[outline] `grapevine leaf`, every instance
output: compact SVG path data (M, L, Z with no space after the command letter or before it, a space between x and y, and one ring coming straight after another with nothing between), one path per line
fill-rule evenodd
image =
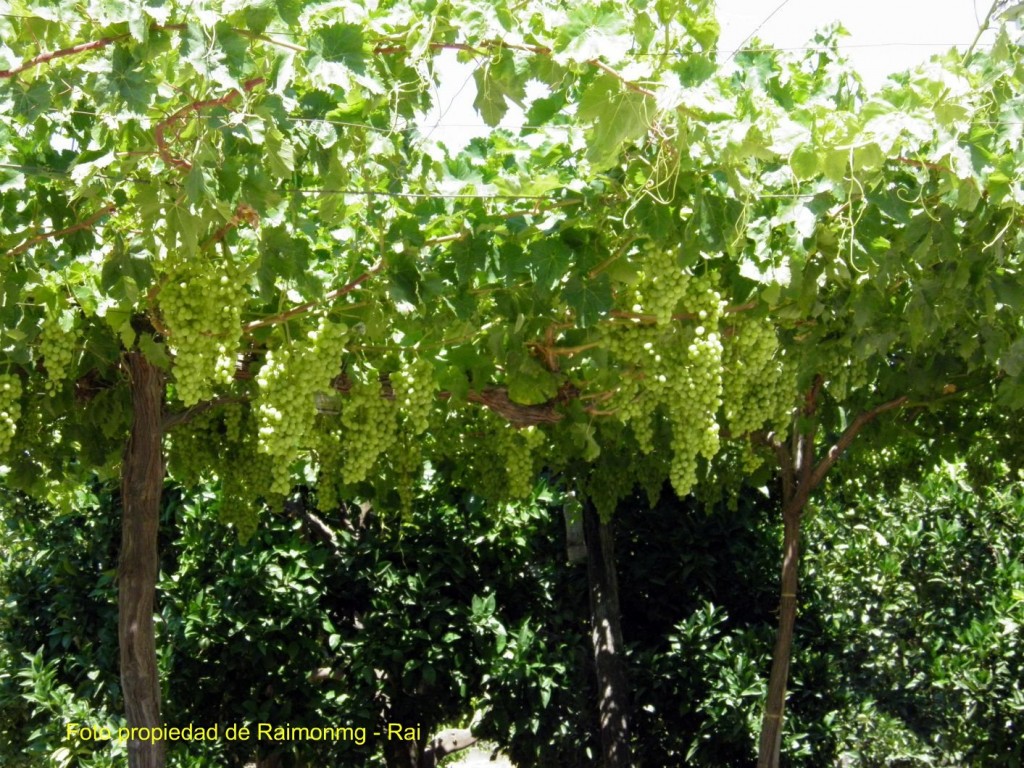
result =
M568 23L562 26L554 47L556 61L563 64L569 62L584 62L600 58L616 62L632 47L633 37L629 26L617 8L605 6L597 7L585 4L575 4L568 13Z
M511 400L524 405L533 405L546 402L554 398L558 390L556 378L549 372L534 358L523 355L514 366L510 366L507 378L508 393Z
M649 130L656 115L655 106L651 97L625 89L618 80L608 75L602 75L591 84L581 99L578 115L581 120L592 123L587 157L596 170L603 170L617 163L619 150L624 143L640 138Z
M166 372L171 370L171 361L164 343L158 342L149 334L140 335L138 342L140 349L149 361Z
M584 329L595 324L612 308L613 299L610 281L606 274L601 274L595 279L577 276L571 278L565 287L564 296L570 307L574 310L578 324Z

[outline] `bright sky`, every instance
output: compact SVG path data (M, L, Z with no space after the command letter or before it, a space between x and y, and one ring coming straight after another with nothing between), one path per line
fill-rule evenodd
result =
M816 30L834 21L840 21L851 34L840 43L870 90L879 87L890 73L904 70L955 45L964 50L971 44L991 5L991 0L717 0L718 16L722 28L719 46L724 58L752 35L781 48L798 48L806 45ZM423 132L456 150L475 136L484 135L489 131L472 107L475 91L471 67L458 65L451 56L451 74L442 81L437 101L441 108L422 121ZM992 32L982 38L982 43L992 41Z
M890 73L904 70L955 45L965 49L971 44L991 5L990 0L823 0L718 0L718 16L722 29L719 48L730 53L752 34L780 48L804 47L816 29L839 20L851 35L840 44L870 89L878 88ZM994 35L989 32L983 41L991 41Z

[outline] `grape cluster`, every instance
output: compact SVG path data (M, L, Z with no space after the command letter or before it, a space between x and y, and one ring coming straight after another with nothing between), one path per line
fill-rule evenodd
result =
M535 482L533 453L545 443L545 433L534 426L520 429L504 425L499 433L498 448L505 461L505 469L507 477L507 495L509 499L524 499L530 496Z
M427 431L430 412L433 405L434 391L433 367L428 360L417 358L404 366L390 376L395 402L413 436L417 436Z
M259 451L256 438L256 415L242 407L240 411L239 430L240 438L237 443L228 442L228 450L222 455L217 471L221 481L221 504L219 516L222 523L234 526L240 542L245 543L257 529L261 510L266 506L280 507L283 502L283 495L273 491L271 487L276 466L272 457ZM236 417L229 410L224 413L225 429L230 433L234 428L232 424Z
M0 374L0 458L10 451L21 413L20 399L22 391L21 380L16 374Z
M792 379L781 353L775 329L768 318L748 318L738 318L727 341L723 363L725 368L724 394L726 419L731 434L736 438L762 428L766 423L777 426L786 424L793 401Z
M410 441L402 450L395 452L395 459L393 465L396 476L395 485L399 498L400 508L403 519L411 519L413 508L413 503L421 474L423 465L420 447L418 443Z
M380 455L386 451L396 442L398 434L395 402L382 396L382 391L378 377L370 375L368 381L355 381L342 408L341 420L345 430L346 449L342 465L342 476L346 484L359 483L366 479Z
M651 325L638 321L621 324L607 334L607 345L610 353L623 369L624 382L613 403L621 419L631 427L642 453L650 453L654 448L655 417L665 417L671 426L669 476L678 494L686 495L696 482L699 455L710 459L719 450L719 428L716 417L723 398L722 363L722 341L717 331L725 305L711 278L686 275L676 267L667 280L646 279L638 290L638 300L647 300L641 308L647 311L656 310L656 323ZM679 304L694 320L672 323L670 315ZM662 284L668 298L656 298Z
M329 429L317 431L315 437L315 449L319 465L316 506L319 511L326 514L332 512L340 506L339 487L343 454L341 433L337 430Z
M215 468L220 457L220 437L217 433L219 424L216 416L211 410L198 413L185 424L174 430L168 441L168 471L176 481L185 487L196 487Z
M258 528L260 511L263 506L252 492L250 484L246 482L246 476L244 472L230 472L222 479L219 519L222 524L234 526L239 542L246 543Z
M47 376L44 387L53 396L73 372L74 355L79 340L74 324L74 316L69 310L62 312L48 312L44 318L39 339L39 352L44 361Z
M284 346L268 351L265 363L256 376L258 391L256 402L258 451L274 459L272 492L286 494L290 488L290 466L305 446L312 431L317 411L316 394L329 390L340 369L348 330L344 324L337 324L321 318L316 329L307 333L307 344Z
M822 369L830 371L830 377L826 385L830 394L838 401L842 402L853 392L869 384L868 364L864 356L852 355L847 351L837 351L828 357L832 358L822 364Z
M652 314L658 326L665 326L669 324L677 307L686 296L692 278L679 266L678 255L675 251L662 249L650 244L646 249L646 254L643 264L643 277L637 291L637 300L634 311Z
M246 291L243 265L227 262L219 273L205 263L186 262L171 273L160 294L159 302L163 320L169 331L169 344L175 356L175 378L178 395L185 405L191 405L212 396L215 385L230 383L235 371L235 359L241 333L241 311Z
M659 403L660 378L665 379L664 362L660 349L675 336L672 331L639 324L629 324L607 333L606 342L608 350L624 368L623 380L616 397L616 411L620 419L631 426L639 447L643 453L650 453L654 447L654 412Z

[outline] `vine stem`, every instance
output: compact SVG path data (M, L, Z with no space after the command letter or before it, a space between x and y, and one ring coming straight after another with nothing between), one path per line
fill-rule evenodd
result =
M266 81L264 77L257 77L246 81L242 86L242 91L232 89L222 97L210 99L195 101L179 109L157 124L154 129L154 135L160 156L169 165L184 171L191 170L192 164L183 159L176 157L171 153L165 137L165 131L175 123L182 120L193 112L198 112L204 109L217 106L226 106L232 103L244 92L249 92Z
M244 333L248 333L259 328L282 323L310 311L325 302L333 300L353 292L382 269L385 263L381 260L354 280L347 284L326 294L322 300L307 302L266 318L246 324L242 329Z
M100 209L85 220L65 228L41 233L30 237L20 244L7 252L7 256L14 257L20 255L28 250L37 243L50 239L62 238L79 231L92 228L99 220L117 210L114 205L107 205Z
M0 70L0 79L9 79L31 69L55 60L103 48L131 37L129 33L98 39L55 51L43 53L24 61L20 66L6 70ZM244 29L234 29L235 32L245 37L288 49L298 52L305 52L304 47L282 41ZM188 27L184 24L174 24L172 25L153 25L149 30L156 31L183 31Z

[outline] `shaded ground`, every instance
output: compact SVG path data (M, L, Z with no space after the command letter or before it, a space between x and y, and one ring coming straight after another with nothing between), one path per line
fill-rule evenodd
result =
M461 753L458 760L446 764L447 768L514 768L509 760L504 755L499 755L496 761L491 761L491 754L494 747L484 744L469 748Z

